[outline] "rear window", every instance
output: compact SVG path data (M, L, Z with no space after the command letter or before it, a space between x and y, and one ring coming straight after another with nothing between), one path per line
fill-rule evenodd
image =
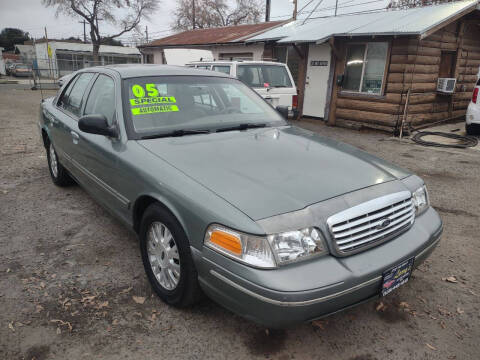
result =
M251 87L292 87L291 81L285 66L279 65L239 65L238 68L237 75L238 79Z

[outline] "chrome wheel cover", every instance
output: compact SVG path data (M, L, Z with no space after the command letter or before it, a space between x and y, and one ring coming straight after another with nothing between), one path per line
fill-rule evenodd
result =
M52 144L50 144L49 151L50 164L50 168L54 177L57 178L58 176L58 162L56 154L54 148Z
M171 232L162 222L153 222L150 226L147 235L147 254L151 269L159 284L165 289L170 291L176 288L180 279L180 260L177 245Z

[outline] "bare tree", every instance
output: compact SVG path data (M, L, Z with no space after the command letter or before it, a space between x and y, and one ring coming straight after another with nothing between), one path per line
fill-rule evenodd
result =
M253 23L258 23L262 19L264 12L264 7L263 0L236 0L235 6L229 6L228 0L195 0L195 28L206 28L235 25ZM193 13L192 0L179 0L174 15L175 19L172 25L173 30L187 30L193 28Z
M71 16L79 16L86 20L90 26L90 36L93 47L93 58L96 63L99 59L98 54L101 43L108 42L126 33L136 29L141 19L148 19L150 14L156 10L158 6L158 0L42 0L43 4L48 7L56 7L56 15L63 14ZM105 21L113 25L121 28L121 30L115 34L102 37L99 28L99 20ZM114 12L120 9L123 14L120 18L115 17Z

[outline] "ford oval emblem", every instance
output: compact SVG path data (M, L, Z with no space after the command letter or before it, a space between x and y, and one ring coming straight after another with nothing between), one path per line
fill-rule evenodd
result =
M385 218L383 219L382 219L380 224L376 226L377 231L378 230L380 230L384 229L390 225L391 221L389 218Z

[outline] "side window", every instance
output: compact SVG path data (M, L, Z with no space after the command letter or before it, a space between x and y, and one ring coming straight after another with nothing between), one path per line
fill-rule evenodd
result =
M230 74L230 66L228 65L214 65L212 68L213 71L221 72L226 74Z
M114 81L109 77L105 75L99 75L94 84L91 90L87 100L84 115L95 114L101 114L105 116L109 125L112 125L114 121L115 111L115 96Z
M72 85L71 90L67 89L63 96L61 100L61 107L75 115L79 116L82 105L83 96L88 85L94 74L92 73L84 73L78 76L78 77Z
M248 114L261 114L263 111L251 98L241 91L239 87L228 84L221 85L221 87L228 103L228 107L236 110L235 113Z
M218 107L214 97L214 94L212 93L212 89L206 86L191 86L190 89L191 92L193 97L193 101L195 105L201 105L206 106L213 109Z
M69 83L61 95L57 103L58 106L64 108L65 108L65 104L67 104L69 95L72 90L73 86L78 79L78 76L77 76Z
M388 51L388 43L384 42L371 42L363 44L352 44L347 47L347 52L345 68L345 77L343 87L345 90L364 93L381 94L382 88L383 80Z
M237 70L237 75L238 79L247 85L251 87L264 87L263 79L261 72L261 66L257 65L240 65Z

